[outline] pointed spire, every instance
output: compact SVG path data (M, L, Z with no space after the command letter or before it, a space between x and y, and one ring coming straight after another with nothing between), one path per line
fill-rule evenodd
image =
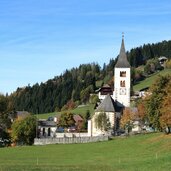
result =
M124 32L122 32L122 39L124 39Z
M130 68L130 65L127 59L126 52L125 52L124 37L124 33L122 33L122 40L120 52L118 60L115 66L115 68Z

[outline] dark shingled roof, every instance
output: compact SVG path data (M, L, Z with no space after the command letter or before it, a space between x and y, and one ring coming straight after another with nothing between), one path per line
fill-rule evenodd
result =
M38 124L39 126L46 127L56 127L57 125L54 121L40 120L39 119Z
M106 95L105 99L101 102L99 106L97 107L96 112L102 112L100 111L107 112L115 112L115 103L111 96L109 94L107 95Z
M118 60L115 66L115 68L130 68L131 67L127 59L126 52L125 51L124 40L122 37L122 42L121 46L120 53Z

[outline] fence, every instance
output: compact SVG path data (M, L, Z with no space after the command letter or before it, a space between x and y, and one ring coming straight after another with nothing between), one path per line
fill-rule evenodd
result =
M80 143L98 142L101 141L108 141L109 139L109 137L107 136L98 136L94 137L71 137L55 138L35 138L34 141L34 145L40 145L55 144L65 144Z

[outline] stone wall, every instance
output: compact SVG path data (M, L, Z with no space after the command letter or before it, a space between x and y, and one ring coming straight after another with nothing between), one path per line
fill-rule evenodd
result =
M55 136L56 134L56 138L60 138L69 137L88 137L88 133L56 133Z
M107 136L98 136L94 137L71 137L55 138L40 138L42 139L35 138L34 141L34 145L40 145L55 144L65 144L80 143L88 143L92 142L107 141L109 140L109 137Z

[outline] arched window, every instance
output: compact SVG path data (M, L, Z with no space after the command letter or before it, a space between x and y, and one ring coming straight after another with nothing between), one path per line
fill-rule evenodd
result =
M125 79L124 81L120 81L120 87L125 87Z
M43 136L45 136L45 128L43 128Z
M123 87L125 87L125 81L123 81Z
M120 71L120 77L126 77L126 71Z
M51 136L51 130L52 129L48 128L48 136Z

